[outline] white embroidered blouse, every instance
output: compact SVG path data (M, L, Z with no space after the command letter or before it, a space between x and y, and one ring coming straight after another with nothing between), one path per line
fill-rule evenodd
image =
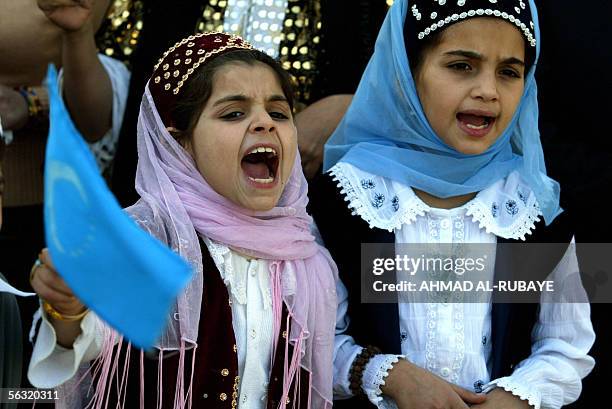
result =
M590 306L586 303L542 303L538 320L532 333L532 355L518 365L510 376L497 379L490 379L491 334L491 303L398 303L402 356L378 355L369 362L364 372L363 387L371 402L381 408L396 408L393 400L381 394L380 388L392 365L399 358L404 358L438 375L447 381L477 392L487 392L496 387L501 387L526 401L535 408L559 408L576 400L581 392L581 381L593 368L594 360L587 354L593 344L595 337L590 319ZM350 208L373 227L395 231L395 243L496 243L497 236L522 240L532 229L540 214L534 193L521 181L518 173L513 173L477 194L475 198L463 206L451 210L431 208L419 199L410 187L363 171L349 164L339 163L329 171L338 182ZM339 399L351 396L348 379L351 363L361 350L349 336L336 337L335 393ZM570 246L563 259L552 273L555 281L566 280L572 272L578 271L574 247Z

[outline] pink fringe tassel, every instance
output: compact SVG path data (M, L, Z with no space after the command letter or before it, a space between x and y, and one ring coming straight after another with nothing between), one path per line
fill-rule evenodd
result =
M282 296L282 287L280 275L281 268L280 267L280 262L274 260L269 267L271 275L273 322L273 333L274 335L272 345L271 361L270 365L272 368L275 359L280 333L280 325L282 317L282 307L283 303Z
M121 382L118 393L118 401L115 409L123 409L125 405L125 402L127 390L127 380L129 373L130 362L131 346L129 342L126 351L126 356L124 364L123 373L121 378Z
M162 405L163 391L163 383L162 385L163 377L163 350L159 352L158 375L158 392L157 397L158 395L157 409L161 409Z
M174 409L184 409L185 402L184 397L184 380L185 358L185 343L183 339L181 342L179 352L179 361L176 381L174 403Z
M109 375L112 376L112 370L111 366L114 360L114 342L116 335L106 333L104 339L108 341L103 344L102 351L93 368L93 378L98 380L92 399L86 407L87 409L91 408L100 409L104 403L105 397L108 398L108 390L106 390L107 386L110 388L109 379ZM123 339L121 336L119 339L117 352L119 352ZM107 332L112 330L106 328Z
M283 390L280 403L279 405L281 409L286 409L290 386L295 380L295 386L293 396L292 407L299 403L301 396L301 392L300 381L301 377L300 364L302 352L304 335L304 329L302 328L299 335L295 341L292 359L289 365L289 359L290 329L291 316L288 316L286 321L287 335L287 341L285 345L283 371ZM283 304L282 291L282 284L280 275L282 262L274 261L270 265L272 293L273 315L273 329L275 334L272 345L271 367L273 367L280 334L280 325L282 317L282 308ZM309 407L310 407L311 397L311 387L307 390Z
M142 349L140 352L140 409L144 409L144 404L145 406L144 399L144 352Z
M188 409L192 409L192 395L193 381L195 369L195 364L197 348L196 344L193 349L192 360L190 379L190 382L187 394L188 405Z
M87 393L89 397L95 384L94 392L84 409L108 409L111 387L116 389L118 400L115 409L124 409L127 396L131 351L131 343L125 344L123 337L119 336L118 342L114 343L117 336L110 328L105 328L104 341L99 357L92 363L90 367L75 384L70 393L79 393L77 389L87 376L91 375L93 380ZM190 379L186 395L185 391L185 374L186 342L181 340L179 355L179 362L177 374L174 409L192 408L193 398L193 382L195 370L197 343L193 348ZM145 375L144 365L145 353L141 349L139 360L140 367L139 394L139 409L145 409ZM162 349L159 353L157 387L158 391L156 408L161 409L163 402L163 366L164 352ZM126 351L122 370L119 369L120 354L125 345Z

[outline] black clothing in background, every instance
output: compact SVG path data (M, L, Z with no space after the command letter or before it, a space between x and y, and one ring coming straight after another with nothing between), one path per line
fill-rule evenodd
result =
M193 33L196 23L200 16L202 7L198 1L188 0L175 0L170 2L166 0L146 0L144 4L143 17L143 28L140 34L139 43L130 60L132 73L129 91L123 123L113 167L112 188L117 198L122 206L129 206L137 200L138 196L135 191L135 176L137 159L136 140L137 121L142 97L145 86L153 70L154 65L164 52L179 40Z
M596 0L586 3L564 0L536 0L542 32L542 45L541 60L536 74L539 88L540 114L540 127L548 171L550 175L561 183L561 204L574 218L574 229L577 243L611 242L612 220L606 197L612 185L612 110L612 28L611 24L612 4L606 0ZM595 345L590 354L597 360L594 370L583 382L583 389L580 400L569 407L575 409L602 409L610 406L607 386L612 376L609 347L612 343L611 331L605 323L605 316L610 317L612 310L610 304L592 304L592 319L596 335ZM581 256L579 243L578 252L579 262L584 263Z
M318 63L319 75L314 81L312 93L313 97L312 102L327 96L337 94L353 94L356 90L364 70L374 50L375 41L388 9L385 0L322 0L321 5L322 20L321 39L322 43Z

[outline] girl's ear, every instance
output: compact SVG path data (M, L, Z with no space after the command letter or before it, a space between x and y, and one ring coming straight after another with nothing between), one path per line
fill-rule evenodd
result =
M183 131L181 131L174 127L167 127L166 129L170 134L188 153L192 154L192 148L190 138L186 137Z
M191 141L191 139L186 137L181 137L178 141L179 141L179 143L185 150L187 152L193 157L194 155L193 147Z
M178 129L174 127L168 126L170 127L166 127L166 129L175 140L179 142L180 145L184 147L183 144L183 139L184 139L181 131Z
M169 126L171 127L166 127L166 130L174 137L180 133L180 132L177 128L173 127Z

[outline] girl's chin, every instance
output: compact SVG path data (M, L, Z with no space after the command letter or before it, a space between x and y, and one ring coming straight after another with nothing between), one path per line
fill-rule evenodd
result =
M241 193L237 198L239 200L231 200L235 203L248 210L255 211L265 211L270 210L277 206L282 192L280 190L280 182L275 181L274 186L269 187L267 183L265 187L259 187L260 183L253 183L245 182L245 187Z
M248 210L252 211L263 212L268 211L276 207L278 203L278 199L274 198L259 198L255 200L251 200L246 203L241 204L241 206Z
M484 153L491 145L487 142L483 140L481 141L462 141L453 145L453 148L458 152L467 155L478 155Z
M461 132L459 132L453 136L450 140L443 140L446 144L454 149L458 152L467 155L476 155L481 154L488 150L495 142L499 136L494 136L494 131L484 137L477 137L469 136Z

